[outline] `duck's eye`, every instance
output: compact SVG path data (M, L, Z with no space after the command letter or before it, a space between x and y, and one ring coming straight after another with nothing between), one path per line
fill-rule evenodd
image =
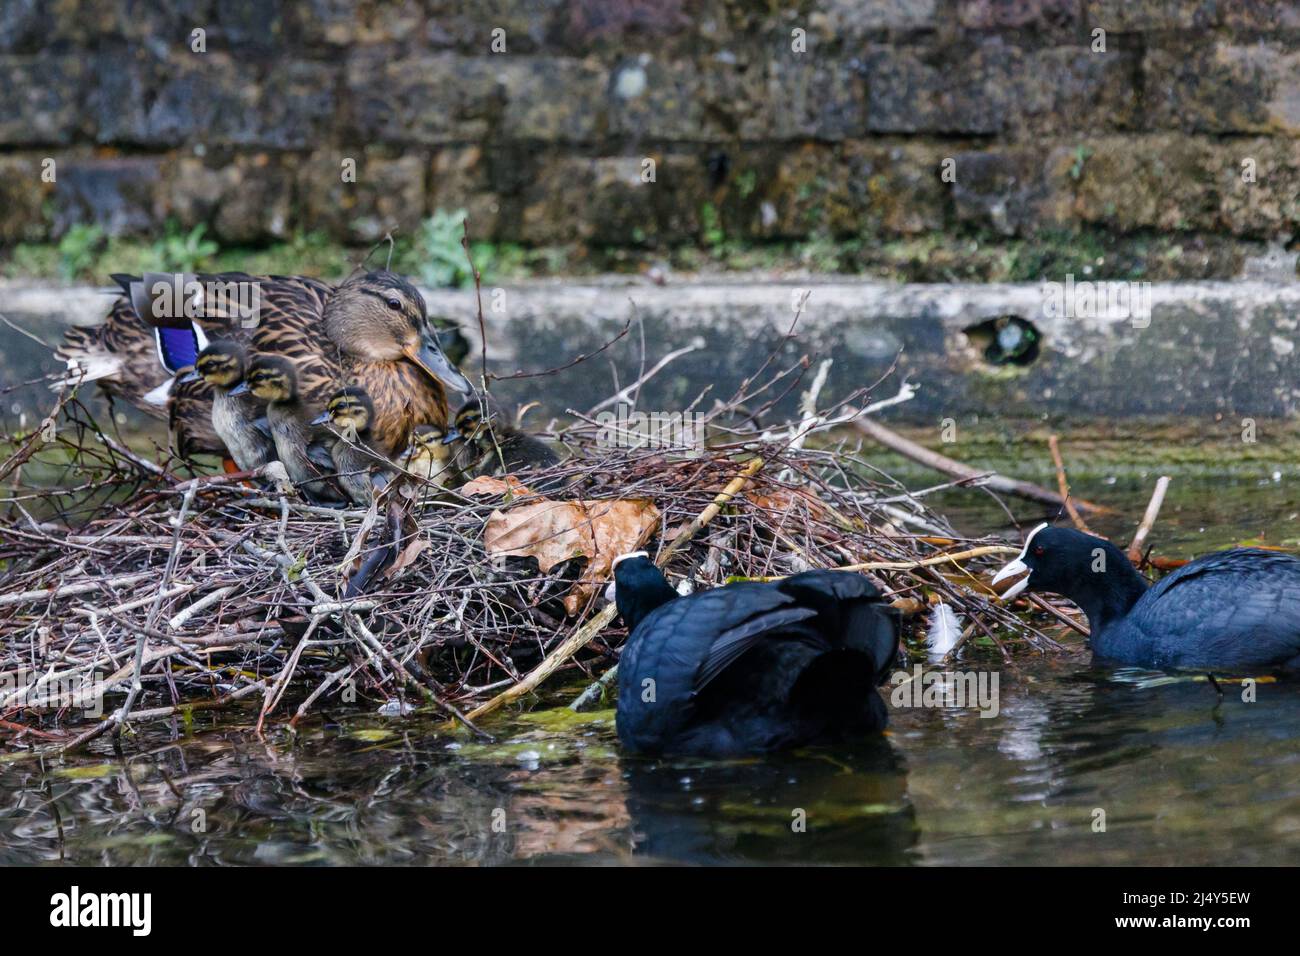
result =
M393 298L388 298L386 304L391 310L400 311L402 306L400 300Z

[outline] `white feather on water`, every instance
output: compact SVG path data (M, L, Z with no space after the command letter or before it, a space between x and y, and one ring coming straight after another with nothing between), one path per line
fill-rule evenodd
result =
M930 661L940 661L957 644L962 632L962 620L948 603L939 603L931 610L926 635Z

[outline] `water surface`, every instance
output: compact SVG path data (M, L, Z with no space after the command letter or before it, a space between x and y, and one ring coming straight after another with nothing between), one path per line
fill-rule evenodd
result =
M487 745L439 734L435 716L321 718L295 735L277 727L260 741L249 730L256 713L195 716L193 725L149 725L122 758L105 741L74 757L42 762L24 758L0 763L0 864L58 862L89 864L491 864L553 862L740 862L910 864L1284 864L1300 862L1300 684L1259 684L1255 703L1244 703L1232 684L1221 701L1204 678L1093 668L1085 646L1063 634L1067 652L1008 664L989 656L968 657L960 666L999 670L1000 713L989 720L970 710L894 710L887 735L849 748L811 750L757 760L655 762L620 756L610 712L515 714L493 726L501 741ZM1266 467L1230 479L1179 475L1154 538L1161 554L1188 556L1253 538L1294 545L1300 536L1300 485ZM1075 476L1078 493L1117 505L1122 512L1098 527L1125 541L1155 478L1135 472ZM958 525L982 530L1006 519L999 509L964 492L942 503Z

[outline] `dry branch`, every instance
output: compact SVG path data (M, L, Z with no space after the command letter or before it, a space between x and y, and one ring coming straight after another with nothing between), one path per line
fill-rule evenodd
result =
M1059 440L1057 435L1053 434L1049 436L1049 447L1056 472L1060 496L1063 500L1067 513L1078 530L1091 534L1091 531L1080 515L1070 495L1067 475L1059 446Z
M1139 565L1143 557L1143 549L1147 538L1158 517L1166 493L1171 480L1169 476L1161 476L1158 480L1139 526L1126 554L1134 565Z
M870 418L858 418L853 421L854 427L869 438L911 460L960 480L982 479L984 486L994 491L1019 497L1060 508L1066 507L1066 497L1030 482L995 474L988 474L942 455L908 439ZM1075 505L1090 512L1101 513L1111 509L1076 498Z

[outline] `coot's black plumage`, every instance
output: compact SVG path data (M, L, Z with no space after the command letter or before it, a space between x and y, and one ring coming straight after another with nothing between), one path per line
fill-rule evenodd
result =
M877 690L898 650L898 616L867 578L853 573L814 570L772 583L741 582L680 597L647 556L639 555L620 559L615 568L615 600L630 633L620 661L616 728L623 744L634 752L715 755L771 750L882 729L888 714Z
M1161 669L1206 669L1239 671L1300 669L1300 558L1262 549L1234 549L1199 557L1150 587L1118 548L1102 539L1071 529L1040 526L1028 537L1021 555L1000 571L993 581L1009 579L1028 570L1030 574L1007 591L1005 597L1027 589L1061 594L1080 606L1088 618L1094 655L1115 662Z

